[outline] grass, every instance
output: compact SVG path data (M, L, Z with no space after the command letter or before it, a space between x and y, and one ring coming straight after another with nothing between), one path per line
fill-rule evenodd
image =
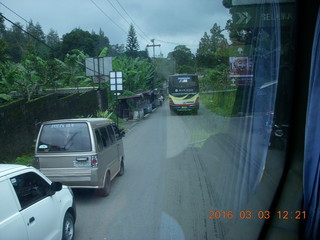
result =
M201 99L202 101L209 110L219 115L224 116L232 116L233 108L235 100L236 95L236 91L233 91L229 92L222 92L205 94L201 94Z

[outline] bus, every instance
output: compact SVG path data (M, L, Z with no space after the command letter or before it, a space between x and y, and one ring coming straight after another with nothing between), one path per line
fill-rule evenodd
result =
M199 107L199 85L198 76L195 74L177 74L173 75L170 75L168 84L169 102L170 109L174 111L188 111L197 114Z

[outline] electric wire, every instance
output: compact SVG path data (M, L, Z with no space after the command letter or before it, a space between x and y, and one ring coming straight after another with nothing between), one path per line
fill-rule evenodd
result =
M12 21L7 18L1 13L0 12L1 17L15 26L25 33L27 34L36 40L52 50L54 51L56 50L52 48L52 47L48 45L43 41L39 39L19 26L20 25L16 24ZM98 73L96 71L86 66L85 67L85 68L94 72L94 73ZM84 64L79 62L78 63L84 66Z
M130 19L132 22L147 39L152 39L148 37L144 32L135 22L129 14L121 4L118 0L116 0L116 1L121 8L126 14Z
M7 6L1 2L0 3L2 5L17 16L22 19L27 23L29 23L29 21L28 21L24 18L11 9Z
M113 20L110 16L105 13L105 11L103 11L93 0L89 0L103 13L103 15L106 17L115 25L122 31L126 34L127 34L126 30L125 30Z
M28 24L31 25L29 24L33 24L32 21L29 21L27 20L23 17L7 6L1 2L0 3L2 5L14 14L20 18ZM38 30L42 31L41 27L34 25L33 27Z
M121 13L113 4L110 0L105 0L108 1L111 6L112 6L122 19L124 19L126 23L130 26L131 24ZM147 39L138 32L137 33L138 35L147 42L149 42L149 40Z
M22 28L17 24L12 21L4 16L2 13L0 13L1 17L12 24L13 25L25 33L33 38L37 41L41 43L47 47L54 51L56 49L54 49L50 46L40 39L36 37L32 34Z

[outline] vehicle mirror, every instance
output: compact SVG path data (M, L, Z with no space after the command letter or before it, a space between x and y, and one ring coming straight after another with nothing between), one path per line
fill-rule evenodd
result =
M52 192L56 192L61 190L62 188L62 184L59 182L52 182L51 185L50 189Z

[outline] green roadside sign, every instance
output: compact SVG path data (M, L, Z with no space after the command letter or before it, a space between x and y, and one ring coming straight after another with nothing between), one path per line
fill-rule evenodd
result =
M279 22L281 26L287 26L291 25L294 21L295 17L295 5L291 3L284 3L279 5L279 11L270 4L243 5L233 6L231 10L233 22L237 27L242 28L249 28L265 26L265 27L272 26L276 23Z

